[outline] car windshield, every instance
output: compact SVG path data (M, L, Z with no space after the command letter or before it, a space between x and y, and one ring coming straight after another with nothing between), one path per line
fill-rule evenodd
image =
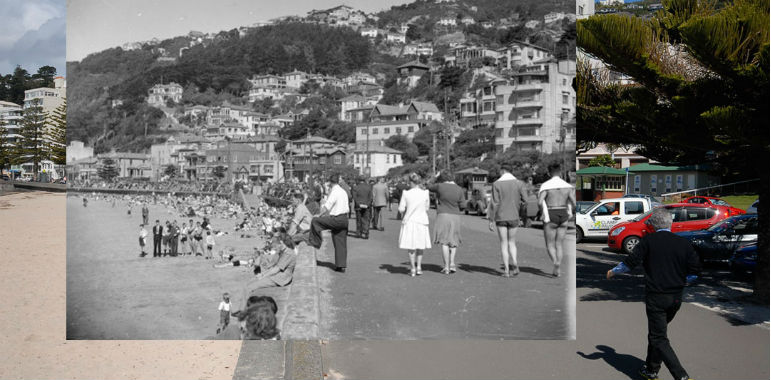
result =
M653 210L651 210L647 212L638 216L631 220L634 222L638 222L646 218L650 215Z
M712 232L719 233L726 231L733 228L733 227L739 220L739 218L728 218L708 228L707 230Z
M725 206L729 206L731 205L721 199L710 199L710 202L715 205Z

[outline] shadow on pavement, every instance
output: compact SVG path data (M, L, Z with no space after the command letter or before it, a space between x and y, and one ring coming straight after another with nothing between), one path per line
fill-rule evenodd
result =
M378 268L388 271L389 273L398 274L410 274L410 270L409 266L396 266L389 264L383 264Z
M614 266L621 260L622 256L581 250L584 254L598 260L581 257L576 258L576 288L590 288L596 290L580 297L579 301L599 301L614 300L628 302L638 302L643 300L645 288L641 270L637 269L630 274L626 274L614 277L611 281L605 278L606 272Z
M467 272L475 272L484 273L496 276L499 276L502 272L489 267L485 267L481 266L466 264L460 264L456 267L460 270Z
M317 259L317 266L320 267L324 267L334 271L336 269L336 265L332 262L321 261Z
M542 270L537 268L520 266L520 271L524 273L527 273L539 276L550 278L554 278L553 274L545 272Z
M644 363L644 361L632 355L618 353L611 347L604 345L596 345L598 352L586 354L580 351L576 353L584 359L593 360L603 359L603 360L617 371L625 375L631 379L636 379L640 378L638 371Z

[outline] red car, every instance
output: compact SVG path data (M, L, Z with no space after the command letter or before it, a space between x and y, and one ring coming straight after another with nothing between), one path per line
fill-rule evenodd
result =
M688 203L678 203L662 206L671 213L673 220L671 231L676 232L688 231L705 229L730 216L729 207L710 204ZM608 234L608 247L629 254L639 242L641 237L648 233L655 232L645 223L652 212L650 211L630 221L617 224L611 228Z
M720 198L703 196L693 196L685 199L682 203L705 204L710 204L720 206L724 206L729 208L730 216L745 214L746 211L732 206L728 203Z

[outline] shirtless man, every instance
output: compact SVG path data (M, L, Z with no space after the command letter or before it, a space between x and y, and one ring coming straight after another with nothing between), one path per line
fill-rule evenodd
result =
M574 188L568 183L559 177L561 170L560 164L551 164L548 169L553 178L542 184L539 191L538 202L543 218L544 224L543 229L547 251L554 265L553 274L556 278L560 276L560 267L563 256L563 244L569 221L575 208L576 202Z

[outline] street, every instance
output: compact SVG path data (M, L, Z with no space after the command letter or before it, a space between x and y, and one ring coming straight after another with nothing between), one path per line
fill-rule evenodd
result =
M521 273L513 278L501 278L502 262L497 235L489 230L487 220L477 216L461 215L463 242L457 253L458 272L450 275L441 274L443 263L440 245L424 252L423 276L409 277L409 259L406 251L398 249L398 238L401 221L397 220L395 207L392 212L385 212L385 232L371 230L369 240L348 237L348 271L344 274L334 273L334 252L331 244L317 256L320 286L320 337L327 339L363 338L368 339L458 339L465 338L488 339L567 339L570 335L570 313L567 301L572 285L570 258L563 258L563 277L552 277L552 265L545 248L542 230L533 228L520 228L517 233L518 260ZM434 220L435 210L430 210L430 221Z

